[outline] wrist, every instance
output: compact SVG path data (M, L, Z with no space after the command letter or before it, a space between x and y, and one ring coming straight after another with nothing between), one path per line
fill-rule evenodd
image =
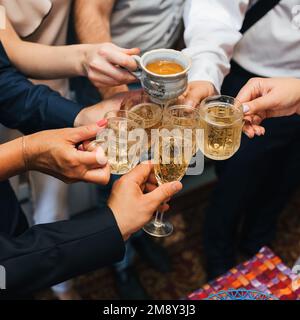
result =
M22 157L24 165L25 170L28 171L33 170L36 166L33 164L37 164L38 156L39 152L39 148L36 144L36 140L38 141L41 139L36 139L36 134L31 134L33 135L23 136L22 139Z
M119 229L122 236L125 242L129 238L131 234L126 226L126 223L123 222L122 215L118 214L118 210L119 211L109 200L108 202L108 206L112 212L113 214Z
M83 45L78 45L76 46L77 52L75 62L75 66L76 74L79 76L85 76L86 78L88 71L88 54L90 46L91 45L85 44L81 44Z

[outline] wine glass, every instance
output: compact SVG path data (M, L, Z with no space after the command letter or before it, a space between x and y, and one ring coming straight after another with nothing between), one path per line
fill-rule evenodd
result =
M191 139L193 139L193 145L194 147L193 154L197 153L198 145L196 142L197 136L196 131L199 127L199 123L200 115L198 109L188 105L176 105L181 101L178 99L173 101L173 104L171 103L165 107L163 115L163 125L171 125L182 130L187 134L191 134Z
M157 181L159 185L174 181L180 181L185 174L192 156L193 144L192 140L185 137L182 130L173 126L163 126L159 129L159 133L157 136L154 149L155 150L154 171ZM163 219L164 213L158 210L153 220L144 226L143 230L150 235L157 237L165 237L170 235L173 231L173 226L170 222Z
M144 121L139 117L129 112L120 110L118 111L111 111L105 114L105 119L107 119L107 127L98 133L96 139L95 143L102 147L108 159L112 174L119 175L126 174L138 164L140 159L141 147L136 140L143 141L144 135L144 129L143 131ZM143 130L137 130L141 128Z
M204 129L204 145L199 146L204 155L209 158L215 160L224 160L233 156L238 150L240 146L243 126L244 125L242 104L236 99L232 97L219 95L221 96L211 96L202 101L200 109L200 127Z
M152 129L156 129L160 127L162 123L163 109L161 105L152 102L147 94L143 90L139 90L134 92L128 94L128 95L123 101L121 105L121 110L125 110L135 114L142 118L144 121L144 128L147 134L148 138L148 150L151 146L151 135Z

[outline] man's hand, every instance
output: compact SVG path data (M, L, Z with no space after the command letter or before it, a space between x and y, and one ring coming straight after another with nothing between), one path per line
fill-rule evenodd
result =
M137 66L136 61L130 56L137 55L141 52L138 48L126 49L121 48L111 43L103 43L101 44L91 44L85 45L85 49L84 58L82 62L82 73L88 77L95 87L100 88L116 86L135 82L138 80L130 73L126 69L133 71L136 70Z
M185 104L195 107L200 104L202 100L209 96L216 94L216 91L214 86L211 82L205 81L193 81L188 84L188 87L186 91L183 95Z
M91 152L77 150L77 145L84 141L95 137L101 129L98 125L91 125L78 128L73 128L45 131L24 137L23 152L25 165L28 170L36 170L53 176L67 183L83 181L100 184L107 184L110 177L110 169L103 151L100 147Z
M122 103L124 99L128 93L124 92L125 93L119 93L115 95L108 99L104 100L97 104L86 108L82 109L75 119L74 123L74 127L77 127L94 123L102 119L103 119L105 114L110 111L119 110L121 107Z
M300 79L284 78L254 78L249 80L247 84L242 88L237 97L237 99L243 103L246 123L244 127L244 131L251 139L256 135L261 135L265 133L264 128L260 125L263 120L267 118L287 116L295 114L300 114Z
M108 201L108 206L110 207L114 214L120 230L123 236L124 240L128 239L130 235L142 228L147 223L150 221L155 211L163 201L168 201L171 197L182 189L182 185L179 181L164 184L159 187L156 186L151 175L153 167L150 163L142 163L130 172L117 181L113 186L111 195ZM153 190L145 195L143 192L145 190ZM167 206L162 209L166 210Z

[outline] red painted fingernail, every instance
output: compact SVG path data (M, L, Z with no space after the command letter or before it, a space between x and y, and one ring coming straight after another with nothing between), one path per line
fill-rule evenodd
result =
M103 119L99 121L98 120L97 125L100 127L102 127L106 125L107 124L107 120L105 119Z

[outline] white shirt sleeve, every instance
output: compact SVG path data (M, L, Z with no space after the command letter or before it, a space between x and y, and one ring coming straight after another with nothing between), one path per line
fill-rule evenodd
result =
M219 92L224 79L228 73L230 68L230 61L233 55L234 48L242 36L240 32L249 4L250 0L187 0L185 7L184 14L185 32L184 36L186 45L184 52L192 58L192 67L189 76L189 81L203 80L212 82Z

